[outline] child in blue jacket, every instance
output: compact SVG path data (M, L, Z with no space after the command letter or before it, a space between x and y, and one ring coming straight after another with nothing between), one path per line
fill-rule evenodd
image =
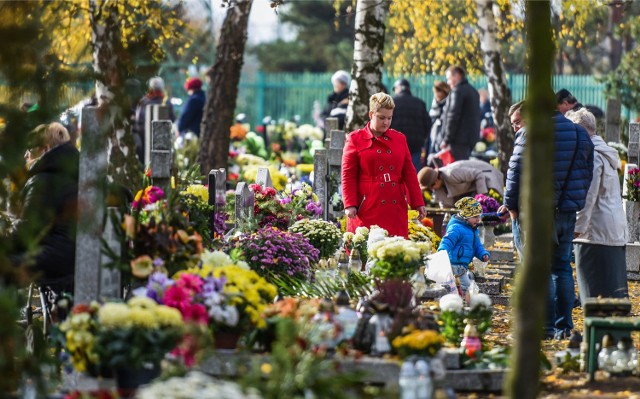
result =
M478 233L477 229L482 211L482 207L474 198L468 197L464 197L455 203L456 207L460 212L452 217L447 226L446 233L441 242L438 251L447 250L454 274L459 279L464 297L470 285L470 280L468 276L468 267L474 256L486 263L489 259L489 253L483 246Z

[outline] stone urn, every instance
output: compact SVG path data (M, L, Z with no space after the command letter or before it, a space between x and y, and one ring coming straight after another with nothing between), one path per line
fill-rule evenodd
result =
M495 244L496 238L494 232L494 226L482 225L478 227L481 241L485 249L491 247Z

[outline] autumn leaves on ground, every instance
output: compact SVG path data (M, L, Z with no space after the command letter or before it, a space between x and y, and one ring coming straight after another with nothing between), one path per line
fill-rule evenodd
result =
M542 380L542 392L540 397L550 399L573 398L619 398L640 399L640 377L609 377L601 371L597 371L595 382L587 383L587 374L573 371L566 372L553 363L554 353L566 349L568 341L557 341L549 340L543 342L542 346L546 356L552 363L552 370L543 372ZM510 306L494 305L493 327L484 339L494 345L511 346L512 342L511 328L512 316ZM632 303L632 316L640 316L640 303L637 299L640 295L640 282L629 281L629 293ZM574 328L582 334L583 324L582 307L576 307L573 311ZM481 394L458 395L461 398L498 398L501 396ZM632 334L637 349L640 342L640 333ZM507 295L514 288L507 286Z

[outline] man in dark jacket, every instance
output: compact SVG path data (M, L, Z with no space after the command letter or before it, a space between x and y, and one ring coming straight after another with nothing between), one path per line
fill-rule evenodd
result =
M184 87L188 93L189 97L183 109L178 122L178 130L181 136L190 131L199 137L200 133L200 129L206 98L204 91L202 89L202 81L196 77L192 77L187 80Z
M15 247L11 260L16 266L29 265L29 270L43 279L52 279L73 276L75 261L75 245L77 213L79 152L69 140L69 134L63 126L57 123L41 125L31 135L35 138L25 156L31 163L28 172L28 179L22 191L22 208L15 226L13 236ZM36 151L41 156L36 159L30 159Z
M340 69L332 75L331 80L333 91L327 98L327 102L320 115L323 121L329 117L334 117L338 119L338 129L344 129L345 119L349 101L349 88L351 77L349 73ZM325 132L325 139L330 132Z
M558 111L553 115L555 131L555 144L553 176L554 182L555 231L555 244L545 325L545 338L567 339L573 327L572 314L574 299L574 282L570 263L571 259L572 243L576 219L576 212L584 207L587 193L590 187L593 171L594 146L584 128L571 122ZM521 175L525 141L525 129L521 128L517 134L513 155L510 160L503 206L499 210L499 212L509 211L512 218L518 219L520 211L519 202Z
M447 69L446 74L447 82L452 89L445 105L443 119L443 126L442 130L444 139L441 145L441 149L449 148L455 161L468 159L473 148L479 139L480 129L480 122L479 95L475 88L471 86L466 78L464 69L459 66L452 66Z
M404 79L399 79L394 84L394 89L395 95L393 98L395 105L391 128L399 131L406 136L409 150L411 154L413 163L416 170L420 170L421 166L420 157L423 145L431 127L431 122L427 112L426 105L422 100L412 95L409 82Z

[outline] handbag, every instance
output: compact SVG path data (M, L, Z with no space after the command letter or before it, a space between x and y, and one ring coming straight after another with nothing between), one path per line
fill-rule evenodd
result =
M579 143L579 136L576 128L576 144L570 165L565 177L562 188L560 196L554 212L554 216L552 224L552 240L557 247L559 244L559 238L557 233L556 224L556 218L559 212L560 207L564 201L564 198L566 194L566 189L568 184L568 180L572 170L576 157L578 151Z
M440 159L442 166L446 166L455 161L455 160L452 155L450 150L445 150L447 151L442 151L437 154L436 158Z

